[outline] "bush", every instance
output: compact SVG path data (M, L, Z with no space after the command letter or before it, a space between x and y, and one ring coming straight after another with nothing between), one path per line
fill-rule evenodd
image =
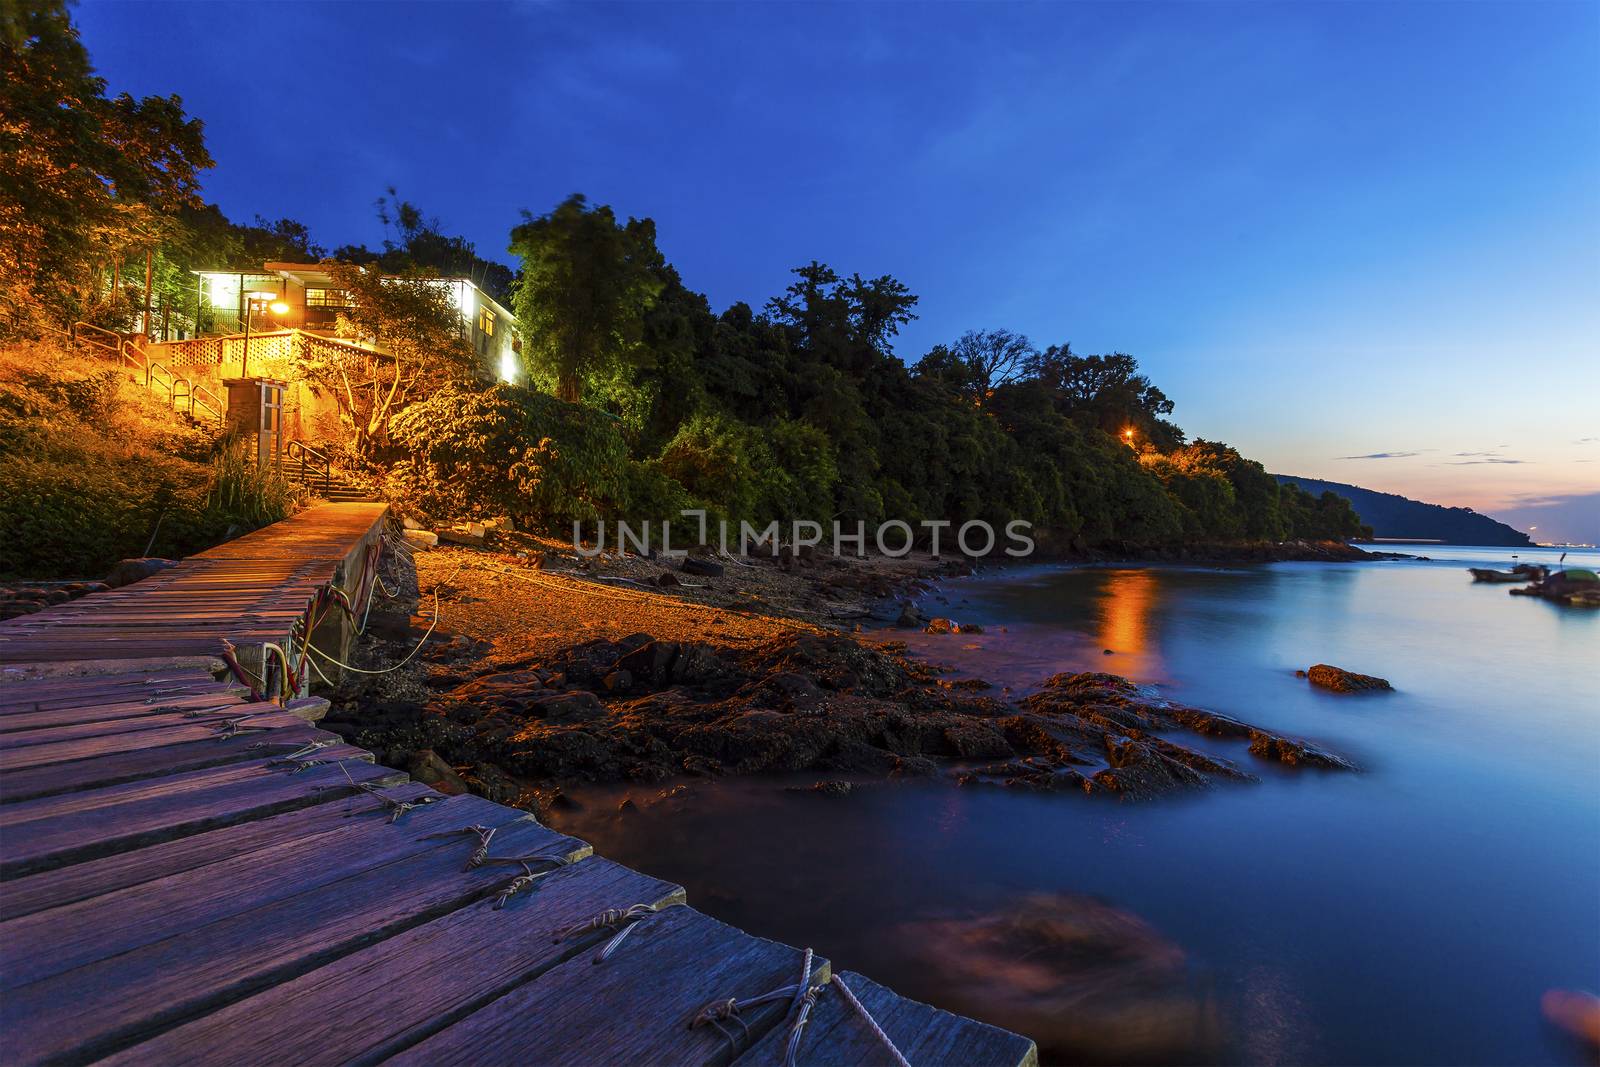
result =
M249 531L280 521L294 512L303 496L302 489L290 482L280 471L259 465L249 440L226 441L213 460L210 487L206 497L203 520L207 526L233 527Z
M397 413L390 426L390 439L406 457L394 465L387 488L395 499L432 517L451 518L507 513L523 524L556 529L617 514L626 502L632 473L620 425L607 414L515 385L499 383L489 388L449 386Z

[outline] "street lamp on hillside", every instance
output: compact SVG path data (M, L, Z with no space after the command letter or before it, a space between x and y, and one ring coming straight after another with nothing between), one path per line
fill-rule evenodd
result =
M280 299L276 291L256 291L247 294L241 377L248 377L248 360L252 321L255 314L262 310L268 310L276 316L281 316L289 311L289 305Z

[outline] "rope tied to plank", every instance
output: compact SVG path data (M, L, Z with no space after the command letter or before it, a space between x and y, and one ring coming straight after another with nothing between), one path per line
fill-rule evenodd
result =
M295 751L269 761L269 766L274 766L286 763L304 763L309 756L318 751L340 744L342 739L336 738L327 738L307 742ZM276 742L264 741L250 745L252 749L271 746Z
M473 834L478 838L478 845L469 856L463 870L473 870L487 862L490 843L495 833L495 828L475 824L473 825L424 835L424 839L449 837L464 834Z
M897 1067L910 1067L910 1064L891 1039L846 984L840 976L834 974L831 984L836 985L846 1001L869 1028L891 1056Z
M218 740L227 740L251 732L266 732L272 727L247 725L245 721L246 717L240 717L227 720L216 726L218 733Z
M221 713L239 705L225 704L214 707L203 709L189 709L182 712L182 717L193 719ZM161 709L158 713L170 710L177 711L176 707L171 709Z
M356 783L341 760L339 766L352 787L376 798L389 813L388 823L393 824L411 810L442 800L441 796L431 793L423 794L409 800L400 800L385 794L382 787L369 782Z
M741 1016L741 1012L765 1003L789 1000L788 1016L792 1016L785 1050L784 1067L796 1067L798 1051L812 1009L826 985L810 981L814 958L813 949L807 948L804 953L800 981L753 997L742 999L732 997L708 1002L690 1019L690 1029L706 1025L713 1027L728 1043L730 1054L738 1052L738 1038L725 1024L737 1024L744 1039L750 1036L749 1026ZM833 975L829 984L835 985L852 1010L860 1017L887 1052L896 1067L911 1067L892 1040L838 975Z
M659 913L659 909L655 905L640 903L624 909L614 908L605 909L583 922L570 927L552 940L555 944L593 931L621 927L596 956L592 962L597 965L606 961L628 935L646 919ZM666 907L680 906L670 904Z
M515 876L498 890L492 910L500 910L514 897L528 890L540 879L573 862L572 856L567 855L535 854L524 857L490 857L487 862L494 864L516 865L521 867L522 873ZM532 864L543 863L550 865L546 870L534 871Z

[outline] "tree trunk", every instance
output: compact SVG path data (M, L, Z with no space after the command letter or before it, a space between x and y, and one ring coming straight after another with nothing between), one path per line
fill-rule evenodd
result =
M558 399L577 404L581 399L582 385L581 377L577 373L563 372L558 376L557 393Z

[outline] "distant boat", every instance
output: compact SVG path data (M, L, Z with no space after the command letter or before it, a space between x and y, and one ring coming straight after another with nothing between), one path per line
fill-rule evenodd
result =
M1475 582L1492 583L1505 583L1522 582L1531 580L1536 576L1516 571L1503 571L1491 569L1475 568L1468 568Z

